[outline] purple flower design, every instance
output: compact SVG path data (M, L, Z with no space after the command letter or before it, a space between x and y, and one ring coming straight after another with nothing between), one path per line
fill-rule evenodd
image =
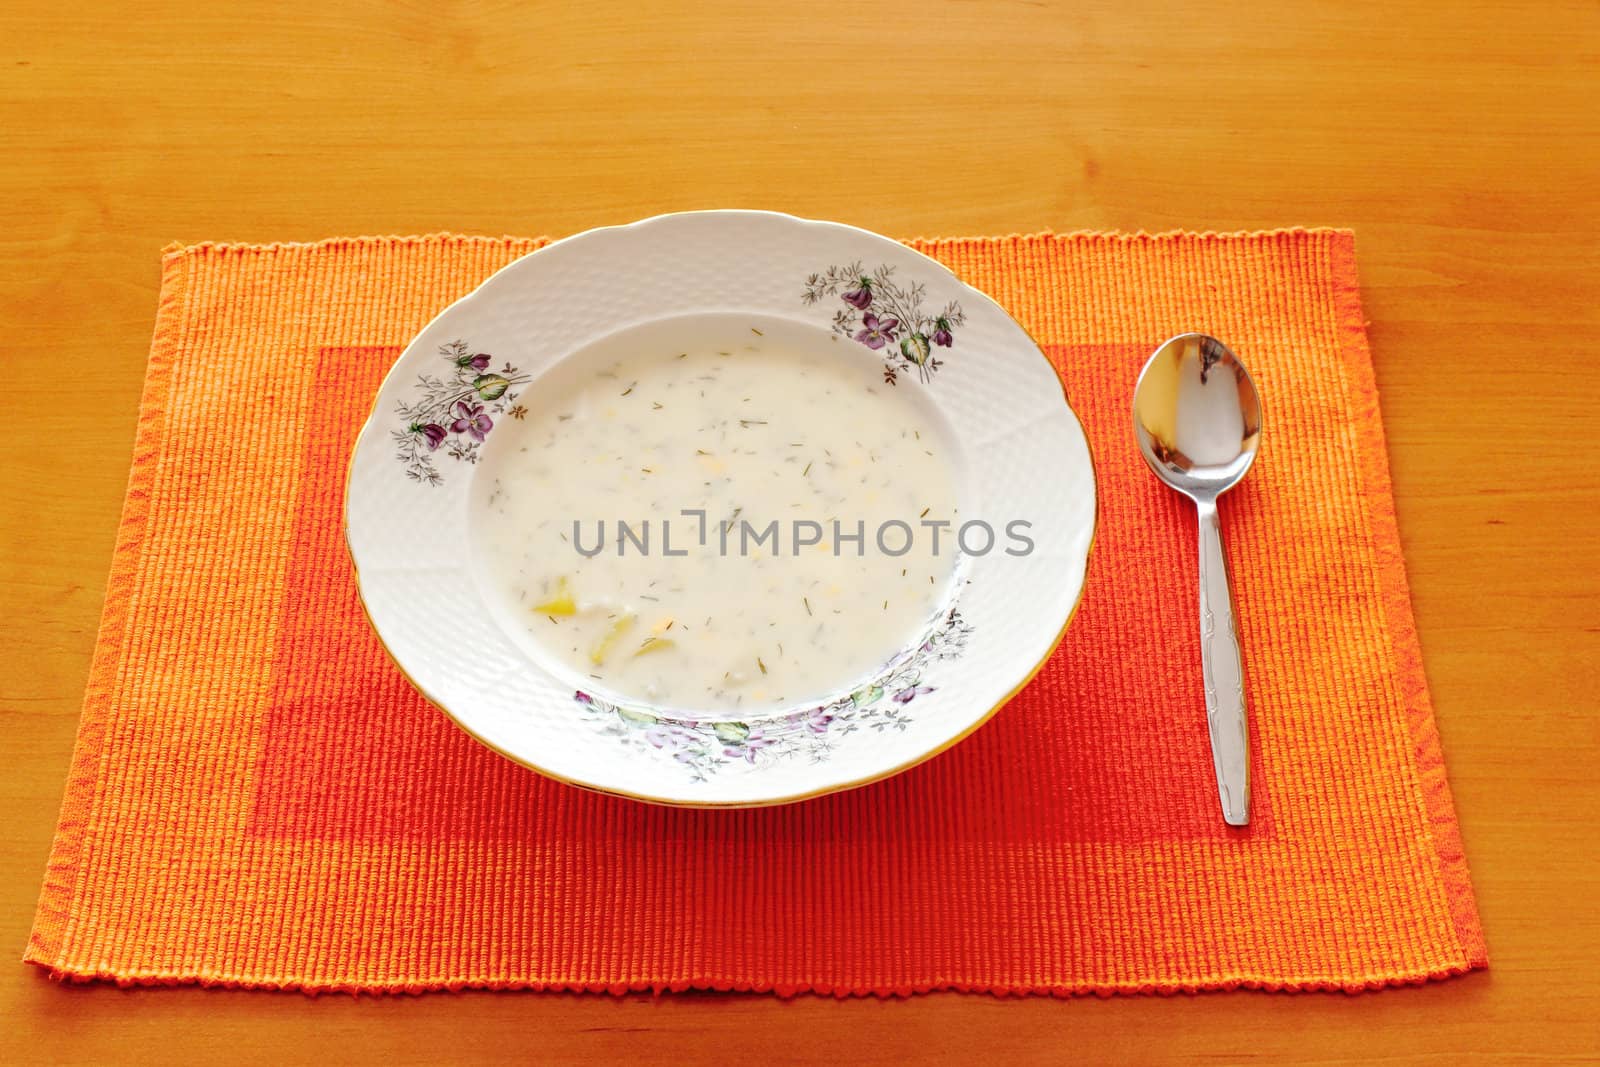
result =
M447 432L444 427L436 423L430 423L417 428L426 441L430 451L437 449L447 436Z
M507 361L499 372L492 369L494 357L486 352L475 352L465 340L455 340L440 346L438 355L449 365L448 374L419 374L411 398L397 403L400 424L389 432L408 479L427 486L440 486L447 482L439 468L444 457L473 465L482 457L478 448L495 424L490 412L526 415L527 409L519 403L517 391L532 379Z
M462 400L455 403L453 410L457 417L451 425L451 430L456 433L466 433L479 442L484 441L487 433L493 428L493 421L483 413L483 406Z
M677 728L660 724L656 724L645 730L645 739L655 748L664 748L670 751L675 751L680 747L680 743L686 739L685 732Z
M863 277L859 286L855 289L842 293L841 297L846 303L859 310L864 310L871 304L873 297L870 286L870 280Z
M949 322L943 318L936 320L936 328L930 338L933 344L945 347L950 347L954 341Z
M826 707L819 707L808 713L805 718L806 726L812 733L821 734L827 733L830 725L834 718L833 713Z
M775 744L778 739L767 737L762 729L757 728L750 731L739 746L724 747L723 754L733 758L743 758L747 762L753 764L759 751Z
M932 630L909 662L890 661L881 676L848 699L802 708L757 726L745 721L718 720L689 722L662 718L650 711L618 707L578 690L573 696L586 711L601 714L601 729L685 767L694 782L705 782L718 771L743 764L752 769L806 755L816 764L829 760L839 736L867 729L874 735L909 729L916 713L905 708L920 695L935 692L935 686L924 684L923 667L933 660L955 659L963 649L971 629L952 607L941 625Z
M892 318L880 320L876 314L869 312L862 316L863 329L855 335L854 339L872 349L876 350L895 340L895 331L899 326L899 320Z

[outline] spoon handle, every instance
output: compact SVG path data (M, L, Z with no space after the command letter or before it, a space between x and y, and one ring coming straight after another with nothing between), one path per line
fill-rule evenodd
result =
M1202 665L1209 732L1221 805L1225 822L1236 827L1249 824L1249 749L1241 650L1236 632L1228 572L1215 497L1196 499L1199 518L1199 591Z

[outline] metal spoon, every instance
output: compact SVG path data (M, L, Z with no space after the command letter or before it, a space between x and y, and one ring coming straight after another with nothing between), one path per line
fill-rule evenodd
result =
M1261 406L1253 381L1234 353L1214 337L1193 333L1176 336L1160 346L1147 361L1135 389L1133 409L1135 434L1142 456L1160 480L1194 500L1199 516L1199 592L1202 664L1208 723L1222 812L1228 825L1241 826L1249 824L1249 747L1241 652L1235 627L1227 568L1218 519L1217 498L1241 480L1255 459L1261 432Z

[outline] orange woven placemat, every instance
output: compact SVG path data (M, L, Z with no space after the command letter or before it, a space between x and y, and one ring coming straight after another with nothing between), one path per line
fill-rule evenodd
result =
M68 789L27 958L64 977L328 990L725 988L850 994L952 989L1060 993L1257 987L1361 989L1456 974L1486 961L1413 629L1349 233L1329 230L1241 235L1059 236L915 241L1013 312L1056 361L1090 436L1100 478L1101 524L1081 610L1065 643L1033 683L973 738L906 774L859 790L773 810L696 812L646 806L549 782L479 747L417 696L391 666L361 617L339 529L345 460L374 388L403 345L437 310L540 241L443 236L259 247L206 245L168 251L128 494ZM1130 441L1130 391L1144 356L1164 337L1191 328L1224 337L1250 365L1269 405L1262 457L1225 509L1252 703L1257 819L1247 832L1228 832L1217 814L1198 669L1193 512L1145 471Z

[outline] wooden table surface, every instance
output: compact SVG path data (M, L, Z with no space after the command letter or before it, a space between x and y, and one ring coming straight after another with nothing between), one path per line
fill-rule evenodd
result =
M1064 1002L943 994L893 1002L730 996L439 995L383 998L59 987L18 962L0 964L0 1061L370 1061L393 1065L519 1053L544 1062L587 1060L896 1063L918 1058L1010 1062L1392 1058L1492 1062L1578 1058L1600 1051L1600 868L1592 835L1600 808L1600 462L1600 345L1600 8L1593 3L1004 2L752 3L196 3L20 3L0 11L0 312L6 446L0 468L0 729L8 756L0 784L0 956L20 957L57 814L116 528L155 305L158 250L170 240L302 240L340 234L444 231L561 235L659 212L700 207L767 207L907 236L1088 228L1225 230L1313 223L1354 226L1422 644L1489 942L1493 970L1428 988L1359 996L1234 994Z

